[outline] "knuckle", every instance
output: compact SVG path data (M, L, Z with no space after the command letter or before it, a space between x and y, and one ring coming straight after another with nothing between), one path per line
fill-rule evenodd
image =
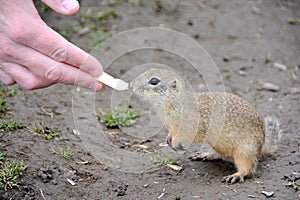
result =
M39 37L44 37L44 35L48 32L44 31L47 26L42 20L41 18L37 18L33 21L28 21L20 20L15 23L11 25L10 24L10 29L8 30L9 36L11 39L18 42L27 44L29 40L30 41L31 41Z
M19 26L14 26L11 31L10 36L13 40L20 42L24 42L30 39L31 38L33 38L33 33L30 31L27 30L29 29L23 26L25 25L17 25Z
M59 47L54 48L50 53L50 57L57 61L61 62L65 62L67 61L68 53L67 48L59 46L59 45L55 45L53 46L57 46Z
M7 45L3 45L1 49L2 53L1 54L6 57L14 57L16 54L16 49L12 46L8 44Z
M58 67L53 67L49 69L45 74L45 78L49 80L57 82L61 82L63 77L63 75L62 70Z

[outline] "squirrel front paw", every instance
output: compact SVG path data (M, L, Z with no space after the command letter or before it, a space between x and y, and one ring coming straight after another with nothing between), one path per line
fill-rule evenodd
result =
M179 150L184 150L184 149L180 142L176 141L176 138L172 137L173 136L169 133L167 137L166 138L167 143L172 149L176 151Z

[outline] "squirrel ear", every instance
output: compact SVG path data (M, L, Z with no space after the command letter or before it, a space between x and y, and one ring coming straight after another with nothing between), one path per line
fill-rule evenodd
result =
M176 89L177 85L176 86L177 83L175 79L171 84L171 88Z

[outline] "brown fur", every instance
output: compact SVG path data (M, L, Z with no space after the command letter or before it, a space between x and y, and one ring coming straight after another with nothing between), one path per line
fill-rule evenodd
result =
M266 130L264 121L254 107L240 97L232 94L221 92L213 92L193 93L186 88L184 82L179 75L171 71L159 69L150 69L135 79L131 84L134 92L138 95L144 98L162 105L163 109L159 111L160 117L164 122L169 132L167 139L172 148L177 149L182 148L181 143L202 143L206 142L215 150L205 155L207 159L219 157L233 159L238 171L231 175L224 177L222 181L233 183L237 181L243 182L245 176L255 172L257 165L257 161L262 152L262 150L265 140L265 136ZM153 78L157 78L161 81L156 85L151 85L149 81Z

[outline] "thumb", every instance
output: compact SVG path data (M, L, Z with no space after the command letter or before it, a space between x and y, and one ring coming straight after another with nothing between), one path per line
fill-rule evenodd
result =
M42 2L43 2L51 8L58 13L66 15L71 15L77 12L78 11L80 6L77 0L42 0Z

